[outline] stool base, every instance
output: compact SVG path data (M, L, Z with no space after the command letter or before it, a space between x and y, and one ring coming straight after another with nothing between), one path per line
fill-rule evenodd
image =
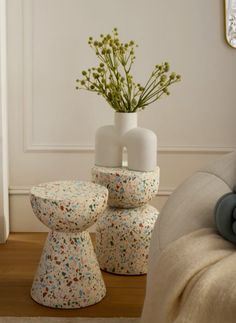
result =
M94 251L90 237L88 232L74 233L67 233L51 231L48 235L40 261L34 280L31 291L31 297L37 302L48 307L59 308L68 308L66 309L85 307L96 303L103 299L106 293L106 289Z
M100 267L102 270L113 273L127 275L138 275L147 273L148 258L151 235L157 218L159 213L155 208L147 204L141 207L130 209L120 209L108 207L100 217L97 222L96 244L95 248Z

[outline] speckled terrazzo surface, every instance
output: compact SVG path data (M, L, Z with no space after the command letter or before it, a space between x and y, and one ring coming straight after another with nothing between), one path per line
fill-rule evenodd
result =
M132 171L126 168L113 168L96 166L92 168L92 181L108 188L109 194L108 205L113 207L126 208L130 208L137 207L143 205L152 199L158 192L160 172L159 167L156 167L155 171L151 172L146 172Z
M96 252L99 263L101 269L112 273L128 275L138 275L147 273L148 258L150 241L155 222L158 216L158 211L153 207L146 203L158 194L159 180L159 167L156 167L155 171L151 172L144 172L132 171L126 168L112 168L96 166L92 168L92 181L106 187L109 192L108 204L109 206L99 218L97 225L96 242Z
M88 182L76 181L62 181L41 184L37 187L33 187L31 191L30 198L32 207L35 214L44 224L52 230L49 232L31 290L31 296L37 302L48 307L61 308L78 308L88 306L98 302L106 295L106 290L99 266L88 231L83 231L91 226L97 219L98 215L105 210L108 196L108 192L106 188L99 185Z
M96 253L101 269L113 273L128 275L137 275L147 273L147 266L150 241L153 228L158 216L158 211L153 207L149 205L145 205L141 207L130 209L120 209L108 207L99 219L97 223L96 246Z
M63 234L63 233L54 231L49 233L44 248L32 288L31 293L32 298L36 301L47 306L58 308L76 308L88 306L96 303L102 299L106 294L106 290L105 286L88 232L80 233L76 235Z
M37 195L37 196L45 199L60 200L71 200L71 201L75 200L80 202L84 197L85 199L92 198L96 198L100 194L104 194L103 188L90 182L83 181L79 181L73 180L75 181L58 181L46 183L39 184L39 185L31 189L31 194Z
M94 184L90 182L80 181L59 181L57 182L44 183L32 188L30 194L30 199L34 212L41 222L51 229L64 232L83 231L93 224L96 220L98 215L105 209L107 201L108 195L107 189L99 185Z

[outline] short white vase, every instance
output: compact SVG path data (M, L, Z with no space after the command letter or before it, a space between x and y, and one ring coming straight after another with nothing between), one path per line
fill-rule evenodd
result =
M114 125L103 126L97 130L95 140L95 165L107 167L122 167L123 163L123 156L124 148L126 148L128 156L128 169L139 171L152 171L156 168L157 150L157 139L155 133L148 129L137 127L137 113L121 113L115 112Z

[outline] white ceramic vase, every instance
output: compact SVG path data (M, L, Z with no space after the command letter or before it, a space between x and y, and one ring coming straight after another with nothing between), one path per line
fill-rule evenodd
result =
M95 165L107 167L122 167L123 163L123 156L124 148L126 148L128 156L128 169L139 171L152 171L156 168L157 148L157 139L155 133L148 129L137 127L137 113L121 113L115 112L114 125L103 126L97 130L95 140Z

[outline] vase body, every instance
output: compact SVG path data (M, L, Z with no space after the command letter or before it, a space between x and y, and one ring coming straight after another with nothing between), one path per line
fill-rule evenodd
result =
M126 148L128 156L128 169L139 171L152 171L156 168L157 148L157 139L155 133L148 129L137 127L137 113L121 113L115 112L114 125L103 126L97 130L95 140L95 165L105 167L122 167L124 164L123 156L124 148Z
M129 131L134 128L137 128L137 120L138 118L137 113L121 113L115 112L114 117L114 127L117 134L117 135L121 137Z

